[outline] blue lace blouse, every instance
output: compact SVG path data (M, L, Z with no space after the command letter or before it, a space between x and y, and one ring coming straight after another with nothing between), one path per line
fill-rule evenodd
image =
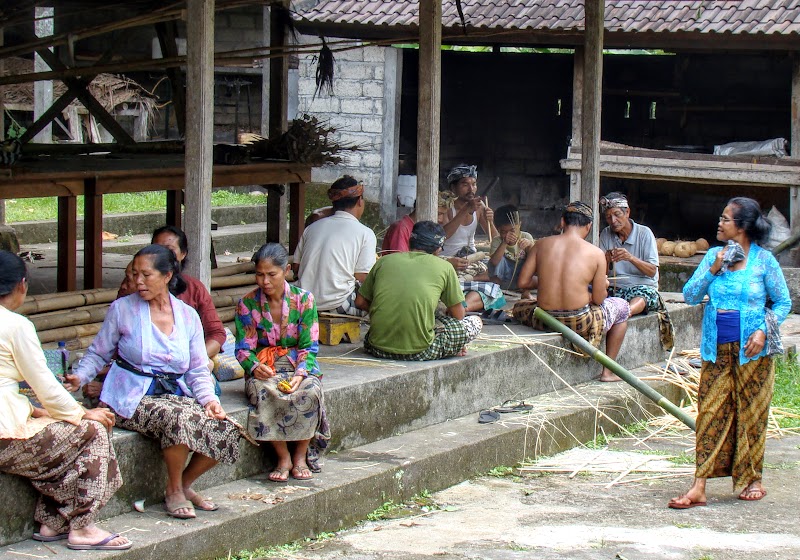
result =
M715 362L717 355L717 331L716 318L718 309L738 310L740 314L740 348L739 363L743 364L766 355L768 345L757 355L751 358L745 357L744 347L751 334L757 330L762 330L766 335L765 309L767 298L773 303L772 308L779 324L783 322L791 308L791 301L784 276L774 256L768 251L753 243L744 269L725 272L717 277L708 271L714 262L717 254L724 247L715 247L710 249L683 289L684 299L689 304L699 304L707 294L709 299L704 311L702 327L701 355L703 360Z

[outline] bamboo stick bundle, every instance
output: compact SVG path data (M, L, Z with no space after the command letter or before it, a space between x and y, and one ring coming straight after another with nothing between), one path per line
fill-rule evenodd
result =
M45 315L34 315L29 318L38 332L48 331L60 328L102 322L105 317L109 307L109 303L98 306L92 306L83 309L79 308L56 313L49 313Z
M102 303L111 303L116 297L117 289L109 289L91 293L78 293L70 292L59 294L55 297L35 300L23 303L17 310L18 313L25 315L80 307L93 304Z
M236 307L226 307L217 310L220 320L224 323L226 323L234 320L236 312Z
M42 343L63 341L73 339L84 337L92 337L98 333L103 323L101 322L82 325L78 325L39 331L37 334Z
M96 289L79 290L67 292L48 293L33 295L29 295L25 298L24 303L42 301L61 297L66 294L80 295L89 294L96 294L109 291L109 289L103 288L94 288Z
M253 272L255 266L253 262L246 262L217 268L211 271L211 277L215 278L231 276L236 274Z
M240 275L212 278L211 283L211 288L214 289L235 287L244 286L255 286L255 274L249 274L245 275Z
M253 286L240 286L236 287L221 289L215 289L210 292L212 297L223 296L228 296L236 298L237 302L243 296L253 289Z

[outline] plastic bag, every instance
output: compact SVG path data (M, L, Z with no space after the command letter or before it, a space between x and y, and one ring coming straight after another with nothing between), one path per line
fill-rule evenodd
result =
M791 233L790 225L786 219L782 214L774 205L768 213L767 217L772 224L772 229L769 238L763 247L766 249L771 250L790 237Z

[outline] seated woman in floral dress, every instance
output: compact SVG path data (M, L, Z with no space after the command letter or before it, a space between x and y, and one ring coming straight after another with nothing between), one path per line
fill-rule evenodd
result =
M244 368L246 379L245 390L251 405L247 431L257 440L270 442L278 455L277 464L268 478L275 482L286 482L289 475L298 480L312 479L311 471L320 472L318 458L330 437L325 411L320 371L316 358L318 347L318 317L313 295L309 292L288 284L285 279L288 270L288 254L281 245L270 243L261 247L254 255L257 288L243 297L238 304L236 316L236 357Z

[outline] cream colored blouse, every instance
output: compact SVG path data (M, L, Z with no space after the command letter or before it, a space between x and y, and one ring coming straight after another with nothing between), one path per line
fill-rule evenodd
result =
M59 382L48 368L44 355L33 325L27 318L0 306L0 412L0 439L27 439L36 434L49 424L56 421L65 421L78 425L86 411ZM19 393L19 385L20 381L26 381L51 417L32 418L33 407L27 397Z

